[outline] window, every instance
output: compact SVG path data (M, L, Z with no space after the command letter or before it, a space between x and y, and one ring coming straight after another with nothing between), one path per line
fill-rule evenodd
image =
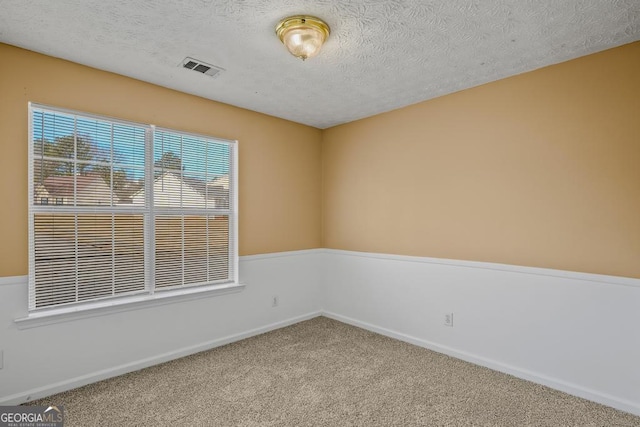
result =
M29 311L109 299L136 296L144 297L160 292L180 293L187 288L213 288L217 285L237 282L236 142L41 106L33 104L30 108L29 227Z

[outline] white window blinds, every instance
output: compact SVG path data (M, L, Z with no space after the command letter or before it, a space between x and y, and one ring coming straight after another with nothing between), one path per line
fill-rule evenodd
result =
M157 129L154 135L154 207L155 217L154 226L156 287L161 288L225 281L233 274L229 249L230 221L230 202L231 192L228 171L231 160L230 145L194 136L177 133L173 131Z
M30 233L29 309L33 310L139 294L151 294L157 291L232 282L236 281L237 252L235 142L217 139L46 107L31 105L30 110Z

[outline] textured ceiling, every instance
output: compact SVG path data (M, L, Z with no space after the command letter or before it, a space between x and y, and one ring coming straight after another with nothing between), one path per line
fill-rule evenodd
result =
M0 0L0 42L10 44L207 98L321 128L326 128L509 76L624 44L640 39L640 0L356 0L157 0L152 2L125 0ZM311 14L322 18L331 26L332 34L318 56L303 63L289 54L273 32L279 19L294 14ZM178 66L186 55L226 69L215 79Z

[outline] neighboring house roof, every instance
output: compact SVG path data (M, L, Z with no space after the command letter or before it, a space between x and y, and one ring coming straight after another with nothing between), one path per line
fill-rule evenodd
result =
M228 194L229 184L229 175L223 175L210 180L208 183L200 179L191 177L182 177L183 181L208 200L216 200L224 193Z
M213 186L218 186L223 188L227 190L229 189L229 175L222 175L209 181L208 185Z
M207 182L198 178L182 176L178 173L167 172L154 179L154 193L165 193L167 200L161 204L171 204L168 198L175 194L176 186L184 185L183 196L190 200L190 204L200 204L199 200L215 202L215 206L223 208L228 207L229 195L229 175L222 175ZM53 175L45 178L43 182L35 187L35 197L47 197L73 199L74 195L74 177L76 198L95 199L96 203L101 200L105 203L110 203L111 195L111 188L101 175L91 173L80 175ZM144 203L144 185L140 182L136 181L128 184L123 188L113 190L117 200L118 204ZM164 187L169 184L169 188Z
M91 174L76 175L76 194L78 198L93 199L97 202L102 201L105 203L111 203L111 188L101 175L90 173ZM73 199L74 193L74 175L58 176L54 175L46 178L40 186L43 189L36 188L36 197L48 197ZM141 182L134 181L129 183L123 188L114 189L113 192L118 204L131 204L134 196L143 186ZM46 191L40 195L39 191Z
M206 191L206 182L197 178L185 177L180 176L180 174L171 172L166 172L159 176L154 179L154 183L162 182L173 179L183 184L187 184L189 188L193 190L203 197L205 197ZM144 194L144 185L133 194L133 198Z
M229 208L230 203L229 202L230 195L229 194L229 175L223 175L218 177L211 180L207 185L209 198L214 198L216 207L221 209L225 209Z
M207 185L206 181L191 177L185 177L187 176L180 177L179 175L176 176L179 180L181 177L183 182L188 185L194 190L202 197L208 199L212 198L208 197L206 189Z
M187 206L198 207L204 207L206 203L204 192L206 186L204 182L196 179L181 177L180 174L167 172L155 178L153 185L155 202L156 206L172 206L176 207L180 206L180 195L182 195L182 200ZM144 204L145 192L145 188L143 187L133 195L132 199L134 204Z
M114 189L114 193L118 196L118 204L133 204L133 198L141 191L143 191L144 185L144 181L131 181L133 182L128 182L124 188Z
M179 193L175 186L184 186L182 191L183 197L189 200L189 204L199 204L201 199L204 205L204 201L212 201L217 206L223 207L228 206L228 176L225 185L224 176L216 178L208 183L205 181L194 177L182 176L178 173L170 172L166 172L154 179L154 190L156 201L159 205L164 205L169 206L178 200L168 200L173 196L177 196ZM141 188L131 196L135 204L143 202L144 196L144 188Z
M34 197L37 199L43 198L47 198L51 197L51 195L43 185L39 183L37 183L34 187Z
M52 197L74 197L74 177L76 181L76 193L80 194L86 191L86 188L94 184L102 184L108 187L101 176L96 174L88 174L84 175L79 175L75 176L71 175L60 176L54 175L48 177L44 179L43 184L45 188Z

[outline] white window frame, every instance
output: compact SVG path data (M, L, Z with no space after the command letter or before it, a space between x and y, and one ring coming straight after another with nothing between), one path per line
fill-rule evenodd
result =
M34 225L35 214L42 211L47 212L56 209L56 205L41 207L34 204L34 171L33 116L36 109L122 124L145 127L145 206L134 211L144 215L144 239L145 291L139 294L123 296L111 296L107 298L70 303L58 306L37 308L30 302L27 317L15 320L24 327L28 327L87 316L92 316L110 312L134 309L188 299L240 291L245 287L239 282L238 225L238 141L166 128L161 128L151 124L145 124L51 106L28 102L29 124L29 141L28 158L29 164L28 187L29 207L28 211L29 221L29 301L35 300L35 235ZM154 173L154 162L153 137L156 130L164 131L228 144L230 154L229 177L229 212L224 214L229 218L229 265L230 279L221 283L217 283L155 289L154 276L155 237L154 233L155 211L153 201ZM64 206L64 211L70 213L89 211L86 207L70 208ZM176 215L190 210L186 208L172 212ZM123 207L122 212L125 213L133 209ZM116 206L109 209L120 211ZM60 318L52 320L48 318Z

